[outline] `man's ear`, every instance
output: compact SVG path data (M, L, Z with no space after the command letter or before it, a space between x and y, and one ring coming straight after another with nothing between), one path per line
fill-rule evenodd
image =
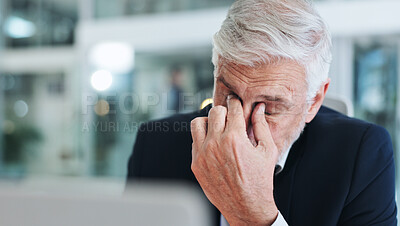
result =
M311 105L309 106L308 106L306 118L306 123L307 123L311 122L318 112L322 104L329 86L330 82L330 78L327 78L327 79L323 85L322 84L316 95L313 99L312 101L313 101Z

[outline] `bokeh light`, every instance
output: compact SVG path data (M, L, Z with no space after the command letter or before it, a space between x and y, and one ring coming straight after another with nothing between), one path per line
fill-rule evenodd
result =
M36 30L35 24L32 22L16 16L11 16L6 19L6 20L4 24L3 30L9 37L14 38L27 38L32 36L35 34Z
M127 43L113 42L107 42L101 43L96 45L91 48L89 55L89 61L93 66L102 68L118 74L125 73L129 72L133 68L134 60L134 51L131 45Z
M22 118L27 115L27 114L29 110L28 106L26 102L22 100L19 100L15 102L14 107L14 112L18 118L19 117Z
M98 101L95 106L94 110L96 114L100 116L104 116L108 114L110 109L109 103L105 100L102 99Z
M112 74L109 72L105 70L100 70L93 73L91 79L91 84L93 88L99 91L103 91L109 88L112 84Z

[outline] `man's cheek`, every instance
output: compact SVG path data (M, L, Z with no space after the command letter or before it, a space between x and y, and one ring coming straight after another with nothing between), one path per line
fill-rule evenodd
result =
M268 122L270 131L271 133L271 135L275 143L276 144L280 143L282 138L282 133L283 131L277 127L274 123Z

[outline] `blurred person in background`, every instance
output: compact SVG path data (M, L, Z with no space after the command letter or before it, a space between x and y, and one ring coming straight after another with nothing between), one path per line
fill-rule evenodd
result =
M181 103L183 91L183 73L181 68L177 66L175 66L171 68L170 76L171 80L171 86L168 95L167 102L168 100L168 110L173 110L174 112L178 112L181 110L182 106L182 101Z
M216 225L318 225L397 225L396 213L393 152L390 136L384 128L343 115L331 109L321 106L330 82L328 75L331 58L331 38L324 22L309 2L304 0L240 0L233 4L221 28L214 37L213 62L215 69L213 105L194 113L174 116L142 125L128 165L128 179L184 180L199 184L207 197L216 208ZM162 127L152 126L162 123Z

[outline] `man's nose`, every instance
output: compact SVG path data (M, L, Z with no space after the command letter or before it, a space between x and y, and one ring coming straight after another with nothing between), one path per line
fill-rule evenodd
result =
M246 125L246 129L248 130L251 125L251 119L253 111L255 107L255 104L253 103L243 103L243 112Z
M251 103L249 104L243 104L243 111L246 124L246 131L249 139L254 146L256 146L257 145L255 139L252 122L252 117L254 110L255 107L257 103Z

